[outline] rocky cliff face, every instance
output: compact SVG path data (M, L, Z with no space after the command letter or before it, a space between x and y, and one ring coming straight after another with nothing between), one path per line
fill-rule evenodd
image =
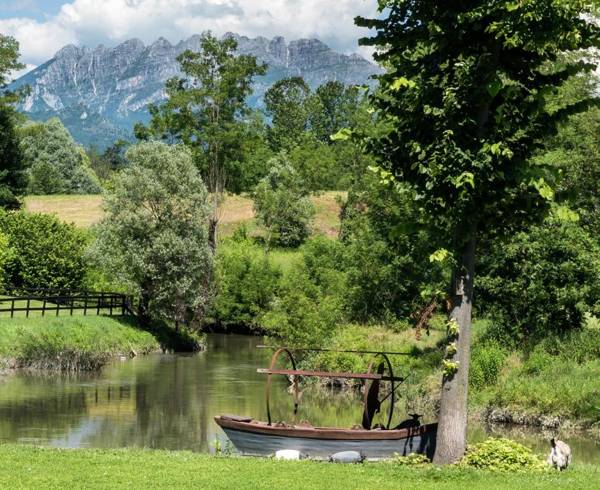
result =
M162 38L147 46L138 39L129 40L113 48L108 48L102 45L92 49L70 45L64 47L50 60L14 82L10 89L29 84L31 90L30 95L21 103L20 110L34 119L41 120L57 115L80 143L104 148L119 138L129 138L134 123L148 120L147 104L159 102L165 98L164 84L167 79L180 74L176 57L186 49L198 51L201 37L197 35L175 45ZM256 80L255 92L249 103L260 107L262 95L277 80L291 76L302 76L311 86L315 87L329 80L337 80L346 84L374 83L369 78L380 69L360 56L339 54L317 39L302 39L288 43L281 37L270 39L260 37L253 39L229 33L238 41L238 53L251 54L270 66L267 75Z

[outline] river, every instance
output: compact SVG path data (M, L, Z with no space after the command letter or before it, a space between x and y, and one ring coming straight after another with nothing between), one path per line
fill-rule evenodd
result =
M99 374L44 374L28 372L17 372L0 378L0 441L74 448L101 448L142 447L205 452L215 452L215 446L226 447L226 439L212 419L217 414L235 414L265 419L265 376L257 373L256 368L267 366L271 351L256 348L262 339L256 337L210 334L208 338L207 351L196 355L154 355L116 362L106 367ZM308 387L302 391L298 420L309 420L313 425L349 427L361 421L362 404L353 394L332 392ZM471 441L481 440L491 433L495 435L507 435L528 445L541 454L547 453L548 434L529 429L500 427L490 428L471 424L469 436ZM588 437L570 434L568 440L578 461L600 463L600 442ZM292 402L285 380L280 379L273 385L274 420L291 420Z

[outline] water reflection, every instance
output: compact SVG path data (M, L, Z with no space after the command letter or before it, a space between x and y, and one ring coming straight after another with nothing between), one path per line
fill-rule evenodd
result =
M63 447L141 447L211 451L216 437L224 437L213 421L214 415L231 413L265 419L264 375L256 373L256 368L267 366L271 352L255 348L263 339L253 337L210 335L207 351L195 356L171 355L156 355L113 364L97 375L79 375L75 376L17 373L0 379L0 441L32 443ZM361 421L361 401L353 394L330 392L304 387L297 421L307 420L315 425L349 427ZM273 419L292 421L293 401L284 379L278 379L273 386ZM594 440L569 438L579 461L600 461L600 449ZM546 453L546 434L528 433L509 435L523 441ZM481 439L487 431L481 427L475 427L469 436L474 440Z

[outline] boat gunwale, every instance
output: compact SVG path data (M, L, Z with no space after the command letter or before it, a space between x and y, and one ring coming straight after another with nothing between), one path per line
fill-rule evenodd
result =
M299 426L279 427L256 421L247 422L235 420L225 417L215 415L214 420L221 428L253 433L268 436L274 436L296 438L322 439L333 440L400 440L418 436L420 437L429 432L437 430L437 423L427 424L414 427L400 429L380 430L348 429L320 427L309 427Z

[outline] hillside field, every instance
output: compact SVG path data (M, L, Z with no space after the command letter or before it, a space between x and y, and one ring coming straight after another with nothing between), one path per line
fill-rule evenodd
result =
M54 214L64 221L74 224L79 227L86 228L98 223L103 217L102 203L103 199L101 195L54 195L50 196L29 196L25 198L25 207L27 211L38 213ZM320 233L333 238L337 237L340 223L339 214L340 206L337 200L346 196L345 192L328 191L313 197L316 209L314 227L315 233ZM239 225L245 224L249 231L256 230L252 201L248 196L228 195L221 211L221 233L226 236L234 232Z

